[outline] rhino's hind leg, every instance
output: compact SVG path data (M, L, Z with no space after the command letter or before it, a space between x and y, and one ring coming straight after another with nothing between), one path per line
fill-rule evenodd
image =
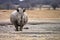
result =
M19 26L15 25L16 31L18 31L18 27Z

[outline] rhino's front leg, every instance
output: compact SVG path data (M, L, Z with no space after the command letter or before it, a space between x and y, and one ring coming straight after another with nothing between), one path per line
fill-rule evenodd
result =
M22 31L23 27L24 26L20 26L20 31Z
M18 27L19 26L15 25L16 31L18 31Z

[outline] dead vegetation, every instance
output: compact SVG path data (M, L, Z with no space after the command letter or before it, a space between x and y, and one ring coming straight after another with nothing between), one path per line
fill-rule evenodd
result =
M33 19L37 18L37 19L50 18L60 18L60 11L58 10L29 10L25 11L27 12L29 19ZM10 18L10 15L12 11L15 11L13 10L0 10L0 20L5 20Z
M12 26L0 26L0 40L8 40L9 39L9 40L59 40L60 39L60 36L59 36L60 34L20 34L19 32L16 32L15 31L13 32L13 31L11 31L12 33L9 33L9 30L13 30L12 28L14 28ZM60 18L60 11L57 10L28 10L26 11L28 15L29 19L35 19L36 17L37 19L42 19L42 18ZM4 25L6 23L6 20L8 22L9 19L10 17L11 12L14 10L0 10L0 21L3 21L4 22ZM4 31L4 32L1 32L1 31ZM0 22L1 24L2 22ZM8 33L6 33L8 31ZM8 19L8 20L7 20ZM9 29L10 28L10 29ZM28 30L27 30L28 31ZM40 31L39 32L40 32ZM4 33L5 32L5 33Z

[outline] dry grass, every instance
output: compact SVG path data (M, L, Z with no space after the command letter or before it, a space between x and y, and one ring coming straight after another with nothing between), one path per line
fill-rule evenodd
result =
M33 10L31 11L30 9L29 11L27 11L30 19L31 18L39 18L37 19L44 18L60 18L60 11L56 10Z
M0 40L9 40L7 39L12 40L59 40L60 38L60 34L41 34L37 35L37 34L31 36L30 34L30 36L27 34L8 34L10 33L6 34L8 33L4 34L6 33L1 34L0 32ZM30 20L31 17L32 19L37 18L37 19L46 18L60 18L60 11L58 10L28 10L26 11ZM10 15L12 11L15 11L13 10L0 10L0 20L6 20L10 18Z
M60 11L58 10L28 10L26 11L30 20L32 18L33 19L37 18L37 19L50 18L60 18ZM12 11L15 11L13 10L0 10L0 20L5 20L10 18L10 15Z

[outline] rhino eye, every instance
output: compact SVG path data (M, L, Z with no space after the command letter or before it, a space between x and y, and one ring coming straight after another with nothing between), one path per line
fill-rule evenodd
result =
M17 12L19 12L19 9L17 9Z
M27 9L23 9L23 12L27 11L25 10Z

